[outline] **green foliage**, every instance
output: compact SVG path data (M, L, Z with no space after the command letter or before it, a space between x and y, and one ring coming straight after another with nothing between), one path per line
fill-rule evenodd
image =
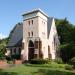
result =
M75 67L75 57L71 58L72 59L68 62L72 65L73 65L74 69Z
M49 68L53 69L51 68L60 69L58 68L63 69L65 68L65 64L58 64L52 61L52 62L45 64L36 64L38 65L34 64L27 64L27 66L36 67L40 67Z
M61 45L60 50L61 48L60 56L61 56L63 61L68 63L71 58L74 57L75 57L75 44L63 44L65 45Z
M63 64L63 62L61 58L57 58L56 57L55 62L59 64Z
M8 64L13 64L13 61L7 61Z
M11 57L7 56L6 55L6 60L9 61L13 60L12 59Z
M6 39L0 39L0 59L3 59L5 51L6 46L8 42L9 38L4 38Z
M22 55L18 54L14 54L16 55L11 55L12 60L13 59L18 59L16 60L20 59L20 56Z
M66 17L65 19L56 19L56 25L58 33L58 34L60 37L60 55L62 59L64 62L68 62L72 57L75 57L75 26L68 21Z
M66 18L64 19L59 19L61 20L56 19L56 23L58 34L60 37L60 43L62 44L66 43L70 43L72 39L70 38L71 34L71 32L74 28L74 26L73 25L69 23L69 22ZM74 32L74 34L75 34L75 33Z
M73 66L71 65L66 64L65 69L68 70L73 70Z
M6 72L1 69L0 70L0 75L19 75L17 73L13 72Z
M46 64L41 64L40 65L38 64L38 68L37 65L34 64L31 64L29 66L25 64L25 65L12 66L12 67L3 70L3 72L6 72L10 74L4 74L4 75L15 75L13 73L16 73L16 75L75 75L75 72L74 71L73 72L69 70L66 71L65 69L60 69L60 68L57 69L57 68L55 68L56 66L54 64L53 65L51 64L51 66L55 66L54 68L50 67L50 64L47 65L47 67L44 67L44 65L46 65ZM1 72L0 75L2 75ZM12 74L11 74L12 71ZM40 66L42 66L40 67ZM60 64L59 65L60 65ZM31 65L32 65L32 66ZM48 66L49 65L49 66Z
M45 59L34 59L30 60L30 63L33 64L44 64L49 63L49 60Z

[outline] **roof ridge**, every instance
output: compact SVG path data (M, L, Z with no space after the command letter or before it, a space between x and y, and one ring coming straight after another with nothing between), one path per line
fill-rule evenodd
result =
M39 11L40 12L47 17L49 16L43 11L39 8L38 9L34 9L30 11L25 12L22 16L24 16L30 14L34 12L38 12Z

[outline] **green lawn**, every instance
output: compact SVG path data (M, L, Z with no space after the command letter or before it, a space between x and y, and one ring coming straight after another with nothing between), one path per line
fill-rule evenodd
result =
M74 71L69 71L64 69L64 66L66 65L58 64L60 65L53 63L51 64L37 65L31 65L29 64L25 65L27 64L23 65L25 64L19 65L18 65L4 69L0 71L0 75L75 75Z

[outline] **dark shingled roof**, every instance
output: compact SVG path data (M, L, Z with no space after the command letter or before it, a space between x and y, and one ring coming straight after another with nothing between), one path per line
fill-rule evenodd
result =
M47 28L47 38L49 38L51 28L52 24L53 18L48 17L48 21Z
M23 33L23 24L22 23L18 23L16 26L15 30L13 32L8 44L7 47L20 46L22 45Z

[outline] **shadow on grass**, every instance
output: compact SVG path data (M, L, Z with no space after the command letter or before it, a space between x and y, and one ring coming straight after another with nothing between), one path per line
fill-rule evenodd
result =
M34 67L47 67L48 68L49 67L50 69L51 65L39 64L24 64L25 66Z
M0 75L19 75L17 73L13 72L4 72L1 68L0 71Z
M71 72L63 71L53 70L43 69L39 69L38 72L34 72L33 75L75 75L75 73Z
M63 69L65 68L65 66L61 64L57 65L58 64L54 65L56 64L52 65L54 64L23 64L26 66L33 67L46 68L53 68L60 69L58 68Z

